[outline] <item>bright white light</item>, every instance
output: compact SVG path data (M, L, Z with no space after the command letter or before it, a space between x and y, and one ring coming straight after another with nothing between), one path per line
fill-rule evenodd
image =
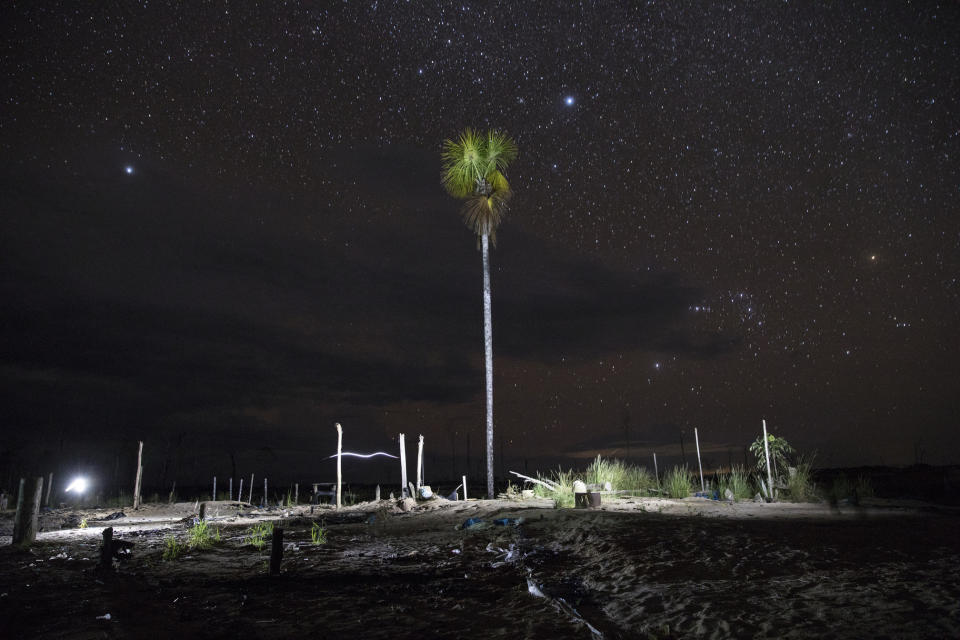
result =
M568 107L573 105L575 101L573 96L567 96L565 99L565 103Z
M65 491L69 492L73 491L79 494L83 493L86 489L88 485L87 479L80 477L82 478L75 478L68 486Z
M124 170L126 174L130 175L134 173L134 169L132 165L127 165Z
M349 456L363 458L370 458L376 456L385 456L397 459L397 456L388 453L382 452L377 452L369 454L362 454L350 452L342 452L341 455L344 456ZM338 456L335 454L328 457L328 459L335 458Z

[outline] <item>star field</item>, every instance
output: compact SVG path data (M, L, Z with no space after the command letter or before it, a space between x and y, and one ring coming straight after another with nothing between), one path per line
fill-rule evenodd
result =
M214 434L240 415L254 434L285 426L299 433L347 413L370 443L417 428L445 445L473 432L475 457L480 450L482 363L478 254L439 183L439 144L466 126L502 128L516 138L521 155L507 174L516 193L492 258L497 433L516 457L625 454L623 421L629 421L635 454L676 449L677 433L698 427L719 463L752 439L761 419L827 464L912 463L922 446L928 462L957 462L960 292L960 125L960 11L954 3L519 3L373 3L182 6L164 1L78 7L63 3L9 4L2 11L4 74L0 126L5 190L4 293L20 309L7 318L7 375L22 380L55 370L74 396L56 411L71 414L92 385L66 379L138 380L127 402L157 402L158 434L204 422ZM170 376L182 368L224 383L208 396L149 401L136 368L102 370L93 358L47 354L46 320L62 299L121 300L172 313L201 312L211 331L203 347L191 346L196 330L187 320L169 339ZM128 339L105 331L104 350L126 349L146 367L158 358L134 315ZM10 396L18 419L49 428L31 409L36 389L23 381ZM66 353L82 352L84 331L57 342ZM238 329L237 341L216 343L218 322ZM373 363L396 374L371 381ZM356 374L334 382L333 363Z

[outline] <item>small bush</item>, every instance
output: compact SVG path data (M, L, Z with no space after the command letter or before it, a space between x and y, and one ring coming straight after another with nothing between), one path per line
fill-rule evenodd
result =
M720 496L723 500L726 494L726 490L730 490L733 495L733 501L748 500L753 496L754 492L750 474L743 466L734 466L729 474L722 474L717 477L717 488Z
M664 480L664 488L669 498L683 498L688 497L693 490L693 484L690 477L689 471L686 466L681 467L674 467L666 476Z
M548 478L538 475L540 480L545 480L557 485L558 491L553 491L539 484L534 485L535 496L553 499L557 508L568 508L574 506L573 483L576 477L574 470L563 471L558 469Z

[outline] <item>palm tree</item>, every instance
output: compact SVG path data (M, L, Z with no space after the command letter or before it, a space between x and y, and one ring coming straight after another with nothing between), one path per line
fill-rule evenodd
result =
M465 201L461 211L467 226L477 234L482 253L485 366L486 372L486 409L487 495L494 498L493 429L493 382L492 321L489 264L489 243L496 244L496 230L502 220L512 193L504 174L507 166L516 158L518 149L514 140L500 131L490 130L484 134L468 128L462 132L456 140L445 140L442 154L442 182L449 194Z

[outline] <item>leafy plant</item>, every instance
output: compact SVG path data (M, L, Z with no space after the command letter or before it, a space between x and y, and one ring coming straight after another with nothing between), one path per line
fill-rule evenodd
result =
M181 556L187 549L187 545L179 543L172 534L164 539L164 547L162 555L163 561L170 561L175 560Z
M552 472L549 477L545 477L538 474L538 479L547 481L557 487L557 491L552 491L540 484L535 484L534 489L535 495L539 497L554 499L556 508L570 508L574 506L575 501L573 491L573 483L576 478L576 474L573 470L563 471L558 468L557 471Z
M79 527L80 529L84 529L88 527L87 519L83 518L80 522Z
M674 467L666 476L664 480L664 488L669 498L683 498L688 497L693 490L693 483L690 477L690 472L686 466Z
M327 540L327 529L316 522L313 522L311 528L311 540L314 545L319 545L326 544Z
M789 463L789 457L794 451L793 447L783 438L778 438L772 434L768 434L767 441L771 462L772 470L772 475L776 481L780 474L786 473ZM766 473L767 468L766 463L766 454L763 436L759 436L750 446L750 450L755 456L757 460L756 468L759 472Z

